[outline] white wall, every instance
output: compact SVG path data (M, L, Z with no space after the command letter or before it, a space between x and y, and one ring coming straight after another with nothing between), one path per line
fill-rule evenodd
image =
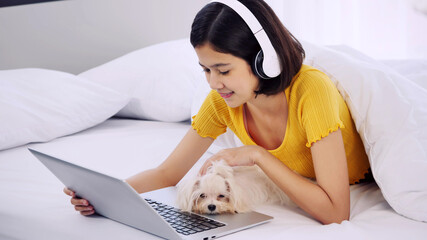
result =
M187 0L183 1L169 0L71 0L11 7L0 8L0 69L7 69L27 67L40 67L78 73L108 61L136 49L155 43L189 36L192 21L198 10L209 1L199 0Z
M285 25L297 38L323 45L330 45L345 44L377 59L427 58L427 9L425 13L415 10L415 6L427 4L427 0L266 0L275 11Z
M106 62L131 51L155 43L189 36L191 24L195 14L210 0L70 0L4 8L0 8L0 70L27 67L40 67L78 73ZM357 49L377 59L427 58L427 16L413 10L409 3L416 0L266 0L274 9L286 26L297 38L323 45L344 44Z

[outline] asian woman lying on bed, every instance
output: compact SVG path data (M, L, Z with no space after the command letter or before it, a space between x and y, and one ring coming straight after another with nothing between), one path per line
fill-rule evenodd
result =
M372 149L371 139L363 132L359 135L363 122L354 121L355 115L360 113L346 100L340 85L335 86L327 74L307 65L302 65L304 50L298 41L283 27L275 28L271 26L281 26L273 11L263 1L242 1L260 20L265 32L272 40L271 45L276 49L284 49L272 54L274 59L277 53L280 69L277 73L268 75L259 70L258 62L253 60L261 50L265 55L269 51L264 49L270 42L257 39L235 10L222 3L211 3L201 10L193 22L191 41L210 86L213 90L206 99L200 111L193 119L192 127L172 154L159 167L143 172L127 180L139 193L176 184L203 154L218 136L229 128L241 139L245 146L225 149L206 161L200 172L204 174L213 161L222 159L232 166L258 165L297 205L322 223L340 222L349 218L350 212L350 198L348 180L351 184L360 181L369 170L370 166L366 152ZM64 189L65 193L73 197L71 201L75 208L85 216L96 212L86 199L77 199L74 193L68 189ZM215 36L214 31L225 33L227 29L233 37ZM408 214L420 219L419 214L411 210ZM308 181L303 177L316 178L317 184ZM402 197L403 201L409 201L413 198ZM222 25L223 22L231 22L235 24ZM394 105L405 109L402 103ZM408 120L402 119L398 124L402 124ZM258 16L270 16L266 20ZM234 0L226 4L237 4ZM227 39L236 39L236 41L223 41ZM396 203L395 208L403 207ZM266 55L265 61L271 58ZM426 93L418 91L420 95Z

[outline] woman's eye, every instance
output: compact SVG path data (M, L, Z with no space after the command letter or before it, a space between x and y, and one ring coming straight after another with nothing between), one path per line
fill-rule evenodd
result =
M206 197L205 194L201 194L200 197L201 198L205 198Z
M220 198L224 198L226 196L222 195L217 196Z
M210 72L210 69L205 68L204 67L203 72L208 73Z
M220 72L222 71L218 72L222 75L226 75L230 72L228 71Z

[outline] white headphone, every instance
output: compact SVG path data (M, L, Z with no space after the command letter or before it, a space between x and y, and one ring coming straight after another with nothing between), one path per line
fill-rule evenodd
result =
M263 28L257 19L249 9L237 0L214 0L209 3L218 2L223 4L229 7L235 11L243 19L250 29L254 35L258 42L261 47L261 49L256 56L253 64L253 68L256 75L264 79L268 79L276 77L281 73L281 68L279 59L275 50L272 45L270 40Z

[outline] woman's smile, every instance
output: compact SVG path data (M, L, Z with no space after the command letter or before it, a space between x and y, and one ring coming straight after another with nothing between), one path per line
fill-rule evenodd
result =
M219 93L221 96L222 97L225 99L227 99L231 97L234 93L233 90L232 92L224 93Z

